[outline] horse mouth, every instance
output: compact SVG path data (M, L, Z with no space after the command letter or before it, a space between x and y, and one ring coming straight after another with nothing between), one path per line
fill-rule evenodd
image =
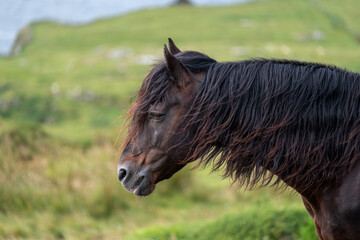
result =
M139 177L135 182L133 186L130 190L130 192L131 192L138 196L147 196L151 194L154 190L155 188L155 184L153 184L144 177Z
M126 190L133 193L138 196L146 196L150 194L154 191L156 185L152 183L150 177L145 175L138 176L134 176L129 178L121 179L123 173L119 171L119 179L122 185L125 189Z
M152 193L155 188L156 187L151 185L153 184L142 184L145 178L145 176L140 176L135 182L130 192L133 192L135 195L140 196L146 196Z
M134 192L138 187L141 183L145 177L143 176L142 176L138 178L137 179L134 183L133 187L131 191Z
M132 191L135 195L140 196L147 196L151 194L154 190L155 188L155 184L150 184L152 185L145 187L147 188L142 188L138 187Z

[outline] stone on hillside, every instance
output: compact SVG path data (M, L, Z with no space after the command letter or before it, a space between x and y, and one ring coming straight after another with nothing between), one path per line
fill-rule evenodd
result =
M19 32L15 41L12 48L10 55L11 55L15 56L20 54L26 44L27 44L31 41L33 36L32 31L30 25L27 25Z

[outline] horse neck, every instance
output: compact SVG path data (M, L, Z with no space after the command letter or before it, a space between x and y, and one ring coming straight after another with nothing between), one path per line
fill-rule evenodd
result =
M326 142L325 133L335 138L341 134L337 128L324 133L323 122L329 120L327 114L331 106L322 104L324 100L318 94L319 90L325 96L331 93L344 78L349 78L347 91L351 91L350 86L360 88L358 82L354 84L355 76L348 72L319 65L294 62L263 60L234 63L218 63L209 69L204 81L201 85L193 103L196 114L191 120L196 126L197 130L194 142L197 147L194 157L201 158L203 162L209 162L217 156L214 165L216 169L226 164L226 175L231 176L239 181L241 185L253 186L259 183L265 185L272 184L272 176L276 176L300 193L317 192L322 188L325 182L332 183L338 182L343 175L345 170L350 164L348 159L328 159L331 153L331 143ZM324 112L326 116L319 116L319 112ZM317 112L309 115L317 107ZM335 165L342 166L336 169ZM329 175L329 171L335 175Z

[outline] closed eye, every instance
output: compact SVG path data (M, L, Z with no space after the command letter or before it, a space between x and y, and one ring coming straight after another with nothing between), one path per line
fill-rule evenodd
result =
M151 120L153 120L157 122L158 122L164 119L165 115L165 113L157 112L151 112L149 113Z

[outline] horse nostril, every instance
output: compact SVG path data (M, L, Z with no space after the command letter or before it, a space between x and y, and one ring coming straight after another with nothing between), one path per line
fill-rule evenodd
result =
M121 169L120 169L118 173L118 177L119 181L122 181L125 177L127 173L125 169L123 168Z

